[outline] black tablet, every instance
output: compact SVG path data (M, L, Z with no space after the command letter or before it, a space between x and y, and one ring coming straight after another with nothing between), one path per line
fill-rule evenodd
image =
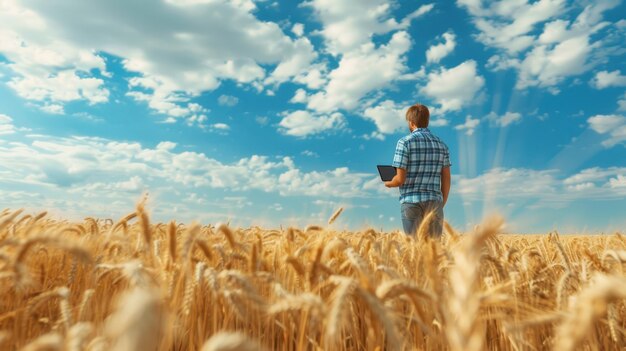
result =
M382 181L389 181L393 179L393 178L396 174L396 168L392 166L386 165L377 165L378 170Z

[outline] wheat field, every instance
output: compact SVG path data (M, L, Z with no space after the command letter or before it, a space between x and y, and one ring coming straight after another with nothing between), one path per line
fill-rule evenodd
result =
M626 259L626 239L620 234L585 236L560 236L555 232L542 235L501 235L503 219L489 218L471 232L459 233L448 225L441 240L430 239L423 226L414 238L398 233L383 233L370 229L360 232L333 231L333 225L270 229L175 223L152 223L142 202L135 211L118 221L87 218L79 223L49 219L46 213L31 215L9 210L0 213L0 350L455 350L624 350L626 321L626 277L623 270ZM330 224L342 213L339 209L329 220Z

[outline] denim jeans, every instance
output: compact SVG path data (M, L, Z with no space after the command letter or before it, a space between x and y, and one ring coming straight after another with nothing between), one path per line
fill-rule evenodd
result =
M442 202L433 200L416 203L405 203L401 204L401 215L404 232L408 235L416 235L416 232L423 220L431 211L435 212L430 220L429 227L427 232L430 237L437 238L441 237L443 230L443 225L444 215Z

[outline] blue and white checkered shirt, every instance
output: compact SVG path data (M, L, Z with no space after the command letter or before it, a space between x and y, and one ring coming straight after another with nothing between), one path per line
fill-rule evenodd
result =
M400 193L400 203L417 203L430 200L435 200L442 201L443 197L441 191L441 172L442 168L450 166L449 151L447 145L436 136L432 134L428 128L417 128L410 134L400 139L397 144L392 165L397 168L401 168L406 170L406 179L403 185L399 187Z

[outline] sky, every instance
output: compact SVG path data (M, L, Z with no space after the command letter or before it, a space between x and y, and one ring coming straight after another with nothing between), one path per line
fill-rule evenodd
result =
M397 189L386 189L377 175L376 164L391 164L397 140L408 133L404 111L415 102L427 105L431 112L430 129L449 146L452 165L452 189L445 210L446 221L463 231L471 228L492 212L505 216L510 232L612 233L626 228L626 4L616 0L507 0L495 2L476 0L439 1L349 0L267 1L255 0L166 0L140 1L0 0L0 196L3 207L49 212L53 217L77 219L89 216L116 219L130 212L146 192L153 219L270 227L324 223L339 206L345 210L332 227L339 230L359 230L370 227L392 230L401 228Z

